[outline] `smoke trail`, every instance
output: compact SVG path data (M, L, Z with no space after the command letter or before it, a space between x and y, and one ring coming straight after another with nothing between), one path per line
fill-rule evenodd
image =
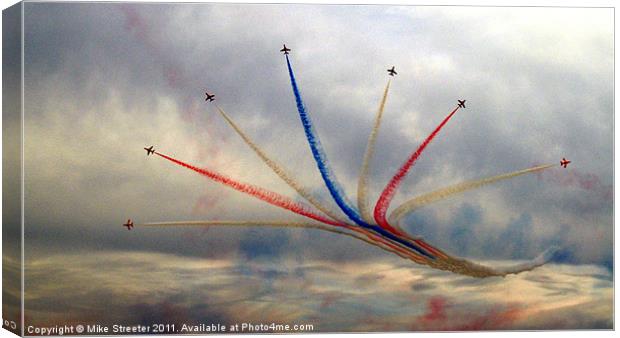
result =
M566 186L578 187L578 188L590 191L598 195L602 199L611 200L613 197L613 185L604 185L599 176L592 173L586 173L574 168L570 168L570 170L563 170L554 174L548 173L539 176L539 179L545 179L546 181Z
M374 217L379 226L393 233L402 234L402 232L392 227L386 220L386 213L398 187L410 169L428 145L443 127L458 110L460 106L457 106L436 128L424 141L418 148L401 167L395 175L386 186L375 206L374 213Z
M358 183L358 208L364 221L368 223L373 223L374 221L368 205L368 199L367 195L368 191L368 181L370 161L372 160L374 153L376 139L380 125L391 81L389 80L385 88L375 120L374 125L371 131L364 156Z
M526 271L530 271L545 264L552 259L558 248L556 247L551 247L532 260L526 263L503 267L489 267L462 259L454 258L445 262L433 262L432 267L439 269L453 272L458 274L467 275L472 277L481 278L500 276L504 277L510 274L518 274Z
M238 182L220 174L206 169L202 169L165 155L158 152L154 152L159 156L179 165L192 170L217 182L221 183L241 192L243 192L268 203L318 221L335 226L343 226L343 224L326 218L311 211L303 204L297 203L284 196L253 185Z
M431 259L435 259L433 255L419 245L414 244L413 242L402 238L376 225L366 223L357 211L348 200L330 167L320 141L314 129L312 122L305 110L301 96L297 86L293 71L287 54L286 57L287 65L293 92L296 100L297 107L304 130L314 158L323 179L334 200L345 214L353 221L364 228L371 229L386 238L404 245ZM407 234L401 234L403 237Z
M239 226L243 227L258 226L292 227L298 228L303 227L313 228L316 227L329 229L329 232L333 230L339 233L342 232L331 228L329 228L319 224L307 222L281 221L240 221L218 220L211 221L181 221L159 222L151 222L139 224L135 226Z
M526 271L530 271L545 264L550 261L559 249L558 247L551 247L542 253L534 259L530 261L525 263L507 267L495 268L495 270L503 274L517 274Z
M337 221L344 222L328 207L322 204L308 191L298 182L292 177L288 173L282 166L267 156L265 152L244 133L237 125L220 107L216 105L217 109L221 115L250 148L260 157L263 162L285 182L311 204L328 216Z
M368 232L366 230L349 226L343 227L353 232L349 232L339 229L325 226L320 224L304 222L276 221L189 221L167 222L152 222L140 224L136 224L136 226L162 226L166 227L173 226L238 226L242 227L251 226L265 226L299 228L312 228L344 235L358 239L404 258L409 259L420 264L426 264L426 260L419 256L408 251L401 247L392 244L379 237Z
M152 227L161 226L167 227L172 226L266 226L296 228L312 228L348 236L368 243L388 252L393 253L402 258L409 259L419 264L428 265L431 267L473 277L482 278L497 276L505 276L509 274L517 274L523 272L532 270L547 263L559 248L553 247L547 250L531 261L521 264L510 266L493 268L458 258L454 258L450 257L445 260L428 261L400 247L385 245L386 242L378 243L368 238L355 233L349 232L315 223L301 222L277 221L181 221L179 222L154 222L139 224L135 226L148 226ZM367 234L364 229L347 226L346 229L363 234Z
M292 88L295 96L297 107L305 133L311 149L314 158L316 162L321 175L330 193L338 205L349 218L359 224L360 218L358 211L354 209L344 193L342 188L332 171L319 138L314 129L313 124L305 109L300 93L298 89L292 68L287 54L286 59Z
M286 197L271 191L252 185L238 182L220 174L188 164L158 152L154 152L159 156L179 165L194 171L215 181L221 183L241 192L243 192L268 203L288 210L303 216L331 225L339 227L343 227L357 232L361 232L367 235L371 239L382 242L391 247L398 247L386 239L375 235L362 229L351 227L345 223L336 222L319 215L307 209L305 205L293 201ZM407 254L417 256L417 254L411 252ZM421 254L429 255L422 251ZM397 238L393 236L389 239ZM402 243L407 245L407 242ZM418 256L421 260L423 258Z
M401 219L407 214L425 205L444 199L453 195L484 186L489 184L527 174L541 171L556 166L551 164L549 165L542 165L513 172L473 181L467 181L434 191L414 198L403 203L390 214L389 221L397 227Z

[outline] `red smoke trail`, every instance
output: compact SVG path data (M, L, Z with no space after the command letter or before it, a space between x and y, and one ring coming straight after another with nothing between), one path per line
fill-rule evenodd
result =
M600 177L594 174L581 172L573 168L569 168L570 170L557 171L552 173L550 172L541 172L538 179L544 179L547 181L558 184L575 187L593 192L600 196L601 199L609 200L613 198L613 185L606 185L602 183Z
M198 151L197 156L199 160L209 158L210 163L216 166L226 160L220 148L214 145L229 142L230 136L219 129L213 121L213 114L205 115L202 100L203 90L196 91L196 84L203 81L203 75L198 78L194 72L190 72L177 58L169 53L170 49L162 32L159 23L147 14L142 13L137 5L123 4L118 7L124 17L124 27L128 35L134 37L140 45L144 47L149 56L149 61L158 66L161 72L161 76L167 86L171 89L170 93L176 93L175 101L183 121L188 124L196 135L194 138L196 147ZM207 192L201 197L210 196ZM204 142L204 140L211 140L216 142ZM203 140L201 144L198 140Z
M161 75L168 87L177 93L179 99L175 100L179 106L183 120L193 126L203 125L207 128L195 129L197 133L202 133L201 137L207 135L214 139L220 139L225 142L230 137L215 128L213 123L199 123L204 117L204 110L201 102L203 92L194 90L199 81L203 81L202 77L198 80L194 73L187 71L183 64L176 61L174 57L169 54L170 46L163 44L164 37L159 29L158 23L148 16L143 16L135 5L122 4L118 7L125 17L124 27L128 34L133 35L144 47L148 53L153 63L161 67ZM199 159L209 158L212 160L220 155L218 147L208 145L200 148Z
M196 167L158 152L154 152L159 156L179 165L192 170L217 182L221 183L241 192L243 192L268 203L288 210L323 223L339 227L343 227L356 232L363 234L372 241L381 243L405 255L415 261L421 264L425 262L424 258L399 246L394 244L383 238L375 235L365 230L342 223L334 221L316 214L309 210L304 205L294 202L288 198L277 193L255 186L239 182L222 175L209 170Z
M194 206L192 210L192 215L205 215L213 212L216 207L221 199L220 195L214 196L216 195L204 195L199 197Z
M294 202L286 197L259 187L242 183L212 171L196 167L158 152L154 153L172 162L192 170L217 182L221 183L241 192L243 192L271 204L326 224L337 226L343 226L342 223L335 222L309 211L304 205Z
M391 226L386 219L386 213L398 187L410 169L415 163L427 146L434 138L443 127L458 110L460 108L457 106L437 127L424 141L418 148L401 167L396 174L385 187L380 197L375 206L374 213L374 217L379 226L391 232L402 236L407 235Z
M449 258L449 256L442 251L430 245L424 241L419 239L415 239L414 242L433 254L442 258Z
M370 241L378 242L385 245L394 250L404 255L419 264L426 264L427 258L424 257L404 247L402 247L391 242L390 240L375 234L366 229L352 226L345 226L350 230L361 233L368 237Z
M188 82L188 78L182 68L177 64L172 61L165 55L166 48L160 45L161 38L156 30L154 31L147 21L141 16L133 5L121 5L120 9L125 16L125 29L131 33L135 34L138 39L144 44L150 54L162 68L162 74L167 83L171 88L178 89L185 86Z
M214 211L221 200L221 193L217 196L210 194L205 194L197 198L196 203L193 208L191 214L194 215L206 215L214 212ZM194 244L202 241L209 231L211 227L202 227L199 232L197 237L195 231L190 231L186 233L185 237L190 243Z
M428 299L426 313L418 318L410 328L410 330L417 331L471 331L508 329L524 315L523 309L519 306L511 304L501 305L492 305L491 309L476 312L464 311L452 307L446 299L440 296L436 296Z
M447 303L446 299L440 296L434 296L428 300L427 305L427 311L424 316L419 319L424 322L443 321L447 319L446 311Z
M492 330L510 329L510 325L519 319L523 313L522 309L514 305L510 305L505 309L501 309L494 307L482 315L478 316L469 322L451 328L449 331L469 331Z

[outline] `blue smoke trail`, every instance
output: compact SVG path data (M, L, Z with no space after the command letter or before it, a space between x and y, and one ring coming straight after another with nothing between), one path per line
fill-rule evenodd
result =
M399 237L385 230L378 226L369 224L364 221L358 211L353 207L351 203L346 197L341 186L337 180L330 167L318 136L315 131L311 120L306 112L295 78L288 55L285 54L292 87L296 102L297 107L305 133L315 160L321 175L330 193L334 200L344 213L353 221L357 224L365 228L370 229L383 236L406 246L429 258L434 259L434 257L423 249L414 244Z
M306 134L314 158L316 162L321 175L332 196L338 205L342 210L350 219L359 224L359 219L361 222L361 217L357 210L352 205L345 195L341 186L332 171L320 141L314 129L312 122L305 110L290 63L289 59L287 54L286 58L291 82L302 124Z

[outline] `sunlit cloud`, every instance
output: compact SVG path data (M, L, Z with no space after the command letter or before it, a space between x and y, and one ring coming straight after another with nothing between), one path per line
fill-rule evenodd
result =
M146 321L145 316L162 316L171 308L176 315L167 321L231 324L243 322L310 323L319 331L442 330L612 328L613 284L610 273L606 269L590 265L573 266L552 264L517 276L497 277L481 280L469 277L460 277L422 267L400 264L398 260L385 260L372 263L336 263L325 261L306 261L301 265L294 262L246 262L234 259L206 259L148 252L97 252L87 255L57 255L34 260L25 267L28 275L25 304L34 324L69 321L76 323L92 322L137 324ZM113 312L105 304L115 304ZM506 264L492 261L488 264Z

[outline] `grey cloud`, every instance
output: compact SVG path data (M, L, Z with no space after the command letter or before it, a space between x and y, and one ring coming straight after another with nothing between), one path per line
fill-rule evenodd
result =
M426 330L602 328L611 328L612 283L604 269L591 266L549 265L538 270L511 277L486 279L461 278L457 281L449 274L436 274L433 270L415 266L400 268L388 261L369 263L337 265L332 262L309 261L301 265L284 259L281 263L236 261L225 259L190 258L170 254L102 251L88 255L74 254L55 255L31 261L26 267L28 288L26 307L28 313L36 313L32 324L80 322L143 324L166 317L173 323L227 323L259 321L293 324L302 321L314 324L317 332L334 331ZM516 298L506 297L506 290L517 288L522 296ZM572 284L570 292L547 293L556 286L564 288ZM381 279L364 271L369 265L373 271L381 271ZM362 280L369 280L369 276L378 282L358 284ZM113 305L115 311L104 316L105 311ZM546 294L546 302L538 301L541 294ZM300 269L304 270L302 278L295 271ZM558 320L580 317L578 321ZM336 313L347 313L347 316L335 316ZM77 296L69 299L67 293ZM603 278L593 277L599 273Z
M416 211L402 226L455 255L528 259L554 243L568 250L562 262L612 265L612 198L558 178L571 169L598 177L602 188L612 186L613 28L609 10L563 9L530 9L418 7L206 4L150 5L29 3L26 7L26 189L28 262L53 254L111 250L175 254L189 258L252 260L253 265L294 259L299 265L320 260L315 272L329 274L329 264L389 261L397 266L397 258L358 241L313 230L139 228L129 233L119 225L131 216L136 222L199 219L295 219L287 213L154 158L145 158L142 147L150 144L181 159L296 197L253 154L203 100L203 90L215 91L219 104L265 149L333 207L303 135L282 57L277 52L283 42L293 49L292 61L306 104L333 165L351 200L354 196L364 148L386 79L385 69L394 64L400 75L393 80L372 166L371 202L406 158L453 107L458 97L469 101L429 146L397 193L393 206L412 196L458 182L516 170L540 163L556 163L562 155L575 161L569 170L551 169L549 176L520 178L460 195ZM154 318L162 314L142 303L143 312ZM447 278L444 272L424 272L433 278ZM268 279L280 280L279 272L265 272ZM314 270L297 270L301 279ZM573 20L571 27L551 24ZM369 323L367 329L378 329L379 323Z

